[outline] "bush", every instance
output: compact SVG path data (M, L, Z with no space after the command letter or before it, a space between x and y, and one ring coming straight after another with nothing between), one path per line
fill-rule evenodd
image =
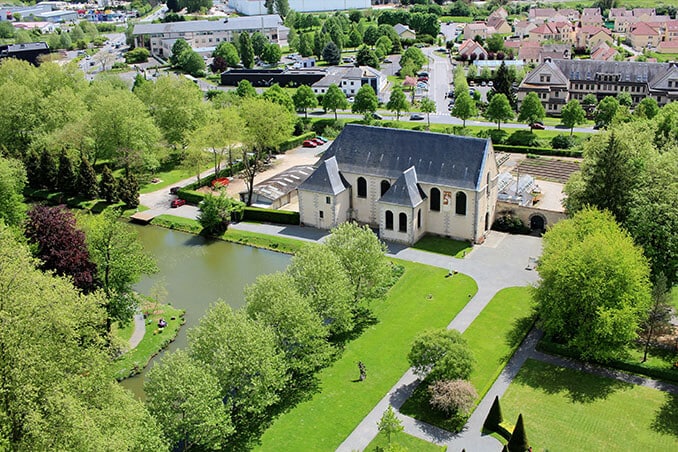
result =
M526 130L517 130L510 135L505 144L511 145L526 146L536 146L539 144L538 139L536 135L530 131Z
M150 53L148 49L141 47L139 47L129 51L125 55L125 59L127 63L131 64L147 62L149 57L150 57Z
M316 136L316 132L308 132L299 136L293 137L289 139L282 142L278 147L277 152L284 152L290 149L300 146L303 142L305 140L312 138Z
M344 127L347 122L343 120L325 119L319 119L321 120L314 121L312 125L312 130L316 132L317 134L325 136L330 134L328 133L328 129L340 132ZM337 132L334 136L338 135Z
M490 138L493 144L500 144L504 143L508 134L505 130L489 129L485 129L477 133L477 136L483 138Z
M471 383L465 380L457 379L455 380L441 380L434 383L429 387L430 399L430 403L432 407L447 414L459 413L460 414L466 414L471 410L478 395Z
M300 225L300 217L298 212L294 212L261 208L249 207L245 207L243 219L246 221L259 221L281 224Z
M526 226L520 218L516 217L509 213L501 216L496 219L492 226L493 230L515 234L528 234L531 232L530 228Z
M574 157L582 157L582 150L566 150L525 146L512 145L498 144L494 144L494 150L497 151L511 153L518 153L527 154L529 153L537 155L555 156Z
M568 135L559 134L553 137L551 141L551 146L555 149L568 149L574 147L578 142L577 137Z

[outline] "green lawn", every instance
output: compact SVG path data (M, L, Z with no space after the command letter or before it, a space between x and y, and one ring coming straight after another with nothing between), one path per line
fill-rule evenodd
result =
M339 445L408 369L407 354L415 335L424 329L445 327L463 307L477 290L475 282L466 275L458 275L453 278L446 278L447 270L409 262L397 261L405 267L405 272L389 293L385 301L373 303L373 311L379 322L367 328L359 338L347 344L340 359L319 374L319 392L276 420L263 436L261 446L257 449L267 451L294 450L333 451ZM357 361L363 361L367 370L367 380L358 383Z
M157 183L148 182L141 186L140 193L143 194L153 192L176 184L182 180L196 177L195 171L178 166L165 169L163 172L162 170L154 174L153 177L161 181ZM204 171L213 168L213 164L207 164L202 171Z
M424 251L450 256L457 258L463 258L466 254L472 250L472 246L469 242L450 239L448 238L430 235L426 235L411 247Z
M514 425L519 413L523 414L527 435L534 450L566 451L571 450L600 451L668 451L678 449L678 397L653 389L628 384L532 360L528 360L501 400L501 405L505 420Z
M473 17L461 16L440 16L439 21L442 23L450 22L457 23L469 23L473 22Z
M649 52L647 56L651 58L656 58L658 63L665 63L670 61L674 61L678 60L678 53L665 53L653 52Z
M500 290L463 334L476 360L476 365L470 379L479 396L476 402L479 402L492 385L528 332L532 324L531 313L532 305L529 287L511 287ZM428 395L424 387L420 386L400 410L403 413L448 430L457 428L455 423L431 410L428 403Z
M114 377L120 380L135 375L141 371L155 355L167 346L176 336L181 326L184 322L184 311L173 307L169 305L159 304L153 306L149 313L144 337L137 347L123 355L111 363L111 370ZM156 324L161 317L169 324L163 329L159 329ZM146 312L146 306L144 306L144 312Z
M408 451L425 452L440 452L446 450L446 446L439 446L403 432L395 434L391 436L391 445L399 445ZM385 434L378 434L372 442L366 447L365 451L370 452L374 452L383 451L389 444L388 440Z

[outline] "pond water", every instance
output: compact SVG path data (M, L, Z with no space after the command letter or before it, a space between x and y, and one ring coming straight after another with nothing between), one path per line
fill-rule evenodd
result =
M253 282L258 275L284 270L290 262L290 256L279 253L221 241L209 240L202 237L152 226L142 226L134 225L147 252L156 258L159 269L158 273L142 280L135 288L138 292L149 295L159 286L164 287L167 294L165 301L186 311L186 322L182 327L175 341L167 349L175 350L187 346L187 331L197 324L211 304L221 298L236 309L244 305L243 288ZM162 352L149 365L140 375L124 380L121 384L143 399L143 379L147 370L151 368Z

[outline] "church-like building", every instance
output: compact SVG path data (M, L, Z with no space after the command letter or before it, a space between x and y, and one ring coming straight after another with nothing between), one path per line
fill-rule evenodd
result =
M493 223L497 196L497 168L491 140L484 139L399 129L384 128L348 124L322 157L316 169L298 188L300 223L322 229L330 229L345 221L352 220L378 228L381 239L413 245L426 233L481 243Z

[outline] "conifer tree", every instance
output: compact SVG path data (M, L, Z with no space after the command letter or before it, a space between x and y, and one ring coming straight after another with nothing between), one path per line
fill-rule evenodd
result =
M47 189L52 190L56 188L58 175L58 169L57 162L52 153L46 149L44 149L40 157L40 186Z
M483 427L489 430L496 430L503 420L503 418L499 401L499 397L495 395L495 398L484 423Z
M529 446L524 426L522 414L520 413L515 427L507 445L509 452L524 452L528 450Z
M77 193L89 199L96 199L99 191L97 182L96 173L86 157L82 155L79 169Z
M77 174L74 169L72 161L65 149L60 153L59 160L59 165L57 179L57 189L66 194L75 194L77 189Z
M101 178L100 186L99 187L101 196L109 203L114 202L118 200L118 184L116 180L108 166L104 166L102 171Z
M130 173L128 176L124 177L118 181L118 185L119 197L121 201L125 203L128 207L132 208L136 208L139 204L139 185L134 175Z

